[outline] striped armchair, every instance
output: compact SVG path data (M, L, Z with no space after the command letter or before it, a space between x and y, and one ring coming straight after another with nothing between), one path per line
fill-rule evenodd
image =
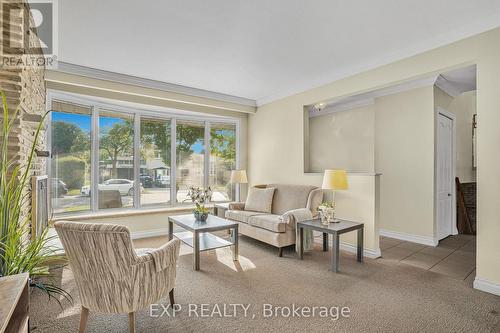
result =
M96 224L60 221L53 224L61 240L79 291L82 307L79 332L85 332L89 311L109 313L129 313L129 332L135 332L135 311L157 302L169 292L171 304L174 304L173 291L176 274L176 264L179 254L180 242L176 239L170 241L157 249L139 249L135 251L132 244L128 228L123 226L107 224Z

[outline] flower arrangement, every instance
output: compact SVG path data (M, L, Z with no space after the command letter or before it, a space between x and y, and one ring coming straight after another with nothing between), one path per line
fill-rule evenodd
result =
M210 202L213 193L210 187L206 188L208 189L203 189L199 187L190 186L187 196L194 203L196 203L201 204Z
M196 203L196 207L193 211L195 219L201 221L206 221L206 220L208 217L209 209L205 207L205 206L198 203Z
M198 221L206 221L209 211L204 205L204 203L210 202L213 193L210 187L206 189L202 189L198 187L191 186L187 195L192 202L196 205L195 209L193 210L194 216Z
M334 201L330 202L326 201L321 203L318 207L318 211L320 215L321 221L322 223L326 225L329 223L334 221L334 211L335 213L334 205Z

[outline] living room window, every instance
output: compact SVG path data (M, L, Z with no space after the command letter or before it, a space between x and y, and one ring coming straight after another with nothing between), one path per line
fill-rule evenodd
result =
M53 92L49 96L51 111L50 115L49 144L51 151L50 167L52 208L53 214L86 213L115 209L163 207L190 203L187 193L190 187L211 187L213 191L212 201L224 202L232 200L235 196L234 190L229 181L230 170L238 168L238 120L232 118L201 116L180 111L155 108L151 110L126 106Z

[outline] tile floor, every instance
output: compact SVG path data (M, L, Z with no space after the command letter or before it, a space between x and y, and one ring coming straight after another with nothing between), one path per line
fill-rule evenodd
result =
M472 283L475 276L476 259L476 237L471 235L463 235L461 234L448 237L440 241L438 247L433 247L385 237L380 237L380 246L383 260L391 260L428 270Z

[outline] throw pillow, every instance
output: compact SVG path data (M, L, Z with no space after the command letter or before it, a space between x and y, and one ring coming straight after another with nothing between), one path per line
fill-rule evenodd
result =
M249 189L247 199L245 205L245 211L252 211L266 213L271 213L272 208L272 204L275 188L257 188L253 187Z

